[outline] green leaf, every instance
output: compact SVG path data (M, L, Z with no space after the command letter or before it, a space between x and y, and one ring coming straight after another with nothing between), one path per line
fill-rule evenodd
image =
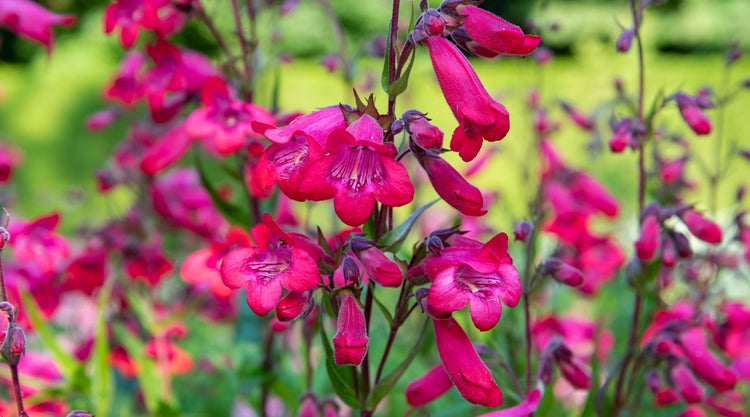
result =
M80 373L80 365L74 357L66 352L58 342L52 330L48 325L47 321L41 317L40 313L41 309L33 298L26 289L21 288L19 292L22 303L26 313L27 313L36 333L37 334L46 350L51 352L55 360L60 367L61 372L68 383L72 381L76 375Z
M416 54L416 50L412 48L411 57L406 69L402 72L401 76L390 85L387 90L389 97L395 97L404 92L408 86L408 82L415 58Z
M339 398L346 404L355 409L362 409L357 393L354 389L355 384L354 377L355 373L351 371L357 369L350 366L340 366L335 364L333 350L325 331L324 326L320 325L320 332L326 355L326 368L332 388Z
M373 299L387 320L389 325L392 324L393 319L392 316L385 305L378 299L373 294Z
M402 363L397 366L396 368L383 378L374 386L367 399L366 403L368 409L375 409L381 400L390 393L393 388L403 374L416 357L424 340L427 331L429 320L426 320L418 340Z
M144 345L137 337L126 330L122 323L114 322L113 327L117 340L122 342L128 356L136 365L139 369L138 378L141 389L144 399L144 403L148 411L148 415L157 415L157 409L162 401L161 398L161 381L154 362L143 355Z
M208 193L215 206L225 217L229 221L234 224L246 227L250 224L250 218L248 212L228 202L221 197L215 187L210 182L208 178L204 167L197 152L195 154L195 164L199 172L201 184Z
M106 306L110 296L114 280L110 277L101 288L97 305L96 336L94 342L93 352L91 362L93 367L91 380L90 394L93 399L95 414L104 416L109 415L109 411L114 393L113 376L109 363L109 351L106 312Z
M384 251L397 252L416 221L424 211L440 199L436 199L419 208L415 211L401 224L381 237L377 244L384 246Z
M389 78L389 65L391 49L391 27L389 23L388 27L388 31L386 35L387 45L386 43L385 54L383 61L383 67L381 77L381 85L384 91L388 94L390 81Z

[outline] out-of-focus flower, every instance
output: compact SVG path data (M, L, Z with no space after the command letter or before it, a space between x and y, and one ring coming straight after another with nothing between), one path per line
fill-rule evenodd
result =
M471 45L466 48L480 56L491 57L498 54L523 56L531 54L541 42L541 37L533 35L525 35L521 28L491 13L472 4L460 4L454 7L450 7L450 2L444 2L439 11L447 13L460 20L461 28L475 45Z
M58 25L65 26L70 26L76 23L77 19L74 15L62 15L51 12L40 5L30 0L3 0L0 4L0 25L4 26L23 37L33 40L45 46L48 54L51 53L53 45L52 26Z
M675 95L675 100L683 118L690 128L698 135L705 135L711 133L712 125L710 119L706 116L696 102L694 98L686 94L680 92Z
M688 209L679 214L681 219L685 224L693 235L702 241L713 244L719 244L722 240L722 231L719 226L698 212L692 209Z

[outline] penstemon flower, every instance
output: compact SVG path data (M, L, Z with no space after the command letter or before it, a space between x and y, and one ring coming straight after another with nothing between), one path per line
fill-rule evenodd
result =
M367 115L363 115L345 130L336 130L327 138L326 147L328 155L312 163L305 171L299 186L301 191L308 199L316 201L333 199L335 212L342 221L351 226L358 226L364 224L375 206L375 202L394 207L402 206L410 202L414 195L414 188L405 167L394 159L396 150L392 143L384 143L382 128L373 118Z

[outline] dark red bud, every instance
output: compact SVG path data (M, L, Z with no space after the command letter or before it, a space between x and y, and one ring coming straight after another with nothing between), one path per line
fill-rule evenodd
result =
M436 236L429 236L426 240L425 244L429 252L435 255L440 255L444 247L443 240Z
M525 220L518 223L515 227L513 231L516 241L526 242L533 232L534 231L534 227L532 223Z
M355 282L359 280L360 275L360 271L356 261L349 256L346 256L343 261L343 273L344 277L347 282Z
M434 36L442 36L445 29L445 20L442 16L436 9L430 9L422 15L422 19L425 29L429 35Z
M14 355L23 355L25 352L26 342L25 335L21 328L14 325L10 325L12 326L9 330L7 337L10 343L10 353Z

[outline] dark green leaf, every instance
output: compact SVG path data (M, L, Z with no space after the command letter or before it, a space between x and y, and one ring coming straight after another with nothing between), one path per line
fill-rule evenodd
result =
M109 350L107 326L106 313L106 307L111 291L113 283L113 279L109 278L101 289L97 305L98 310L96 324L96 334L91 362L93 368L91 380L90 392L93 399L94 409L95 414L104 416L109 415L109 411L112 401L114 392L113 377L112 371L109 365Z
M224 215L227 220L234 224L246 227L250 224L250 218L248 212L228 202L221 197L215 187L210 182L206 174L205 169L197 153L195 155L195 161L199 174L202 185L206 190L217 209Z
M368 396L366 404L368 409L375 409L380 401L388 395L408 367L416 357L424 340L427 331L429 320L427 320L424 325L419 338L415 345L411 349L409 355L405 358L403 362L376 384Z
M425 210L438 201L440 199L436 199L422 206L415 211L401 224L381 237L377 244L384 246L384 251L397 252L416 221Z
M390 81L389 78L389 65L391 50L391 27L389 23L388 28L388 33L386 34L386 38L387 42L385 50L385 55L383 61L383 67L381 77L381 85L384 91L388 93Z
M329 378L330 383L334 391L343 402L355 409L362 409L361 405L354 387L355 385L353 367L349 366L340 366L335 364L333 351L330 342L322 325L320 327L321 338L325 349L326 357L326 368Z
M416 50L412 48L411 56L410 60L405 70L401 74L401 76L390 85L387 90L389 97L395 97L404 92L408 85L408 80L412 69L416 54Z

